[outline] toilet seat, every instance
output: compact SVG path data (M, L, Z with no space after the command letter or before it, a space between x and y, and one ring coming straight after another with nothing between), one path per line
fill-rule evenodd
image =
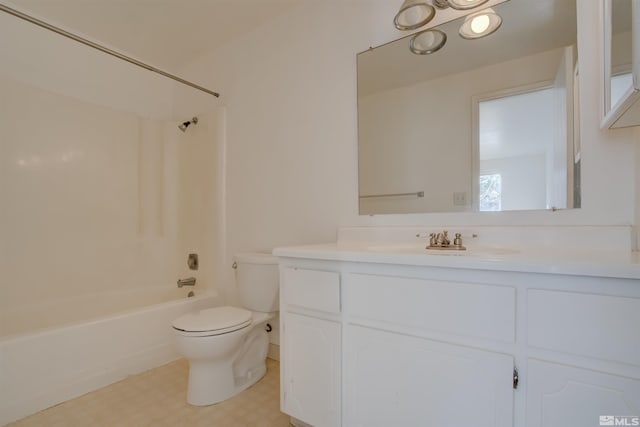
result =
M225 334L239 330L249 326L252 322L252 312L241 308L228 306L219 307L202 310L194 313L189 313L179 317L173 321L172 326L179 334L197 337L200 336L209 336Z

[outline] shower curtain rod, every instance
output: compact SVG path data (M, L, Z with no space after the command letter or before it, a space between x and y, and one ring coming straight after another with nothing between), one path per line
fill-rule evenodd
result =
M164 76L178 82L219 98L219 93L210 90L191 82L169 73L147 64L108 48L43 21L0 3L0 10L14 16L53 32L115 57L137 66Z

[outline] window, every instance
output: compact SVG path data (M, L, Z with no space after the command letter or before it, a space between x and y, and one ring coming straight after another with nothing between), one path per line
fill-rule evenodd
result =
M501 211L502 185L501 174L489 174L479 176L479 211Z

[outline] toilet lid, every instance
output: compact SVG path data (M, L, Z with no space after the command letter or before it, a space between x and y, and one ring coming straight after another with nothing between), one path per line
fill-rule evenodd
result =
M175 319L172 324L175 329L186 332L206 332L220 334L234 331L249 325L252 319L252 315L251 311L235 307L223 306L186 314Z

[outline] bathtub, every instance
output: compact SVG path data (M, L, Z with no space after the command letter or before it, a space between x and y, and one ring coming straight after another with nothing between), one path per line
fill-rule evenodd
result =
M43 310L43 305L33 306L3 314L3 321L14 315L11 321L2 322L0 341L0 426L64 401L84 394L132 375L169 362L179 357L174 346L174 337L170 322L183 313L221 305L221 299L216 292L202 293L190 298L185 297L189 290L167 289L159 291L133 291L128 294L105 294L72 300L59 301L59 305L47 303L47 310ZM154 304L135 309L143 301ZM90 314L94 315L88 320L78 320ZM117 314L106 314L116 309Z

